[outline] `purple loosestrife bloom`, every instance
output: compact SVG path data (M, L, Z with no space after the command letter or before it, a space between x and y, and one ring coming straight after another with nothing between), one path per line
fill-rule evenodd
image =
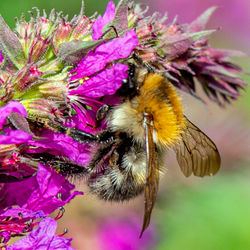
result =
M0 51L0 65L4 59L4 57L1 50Z
M0 191L1 197L5 197L0 204L1 209L13 206L18 206L20 211L25 208L34 211L41 211L47 215L69 202L75 195L82 194L76 191L71 192L74 187L62 176L53 170L53 160L46 163L43 159L49 158L61 157L84 168L90 160L90 150L89 145L77 142L64 133L55 130L55 126L64 126L79 129L93 133L99 129L90 127L95 125L95 113L104 103L98 99L107 100L107 104L119 101L114 95L127 77L128 66L126 61L138 44L138 40L133 30L127 32L124 36L94 41L94 30L92 38L92 25L95 21L84 16L82 10L79 16L74 18L69 22L62 16L58 16L52 11L49 17L37 15L37 18L27 22L22 18L18 21L14 34L1 17L0 44L8 60L4 61L1 53L1 60L4 64L0 73L0 106L2 115L0 119L1 134L0 139L1 172L0 179L2 184ZM82 71L86 72L87 76L82 76ZM46 127L51 122L56 125ZM97 68L90 66L93 62ZM66 46L67 54L63 53ZM39 164L39 158L44 165ZM76 64L78 66L72 70Z
M93 40L97 40L100 39L103 34L103 30L105 26L113 20L115 16L115 4L111 1L110 1L107 6L106 10L103 16L98 18L94 23L93 26Z
M32 210L20 208L10 208L4 211L1 211L0 220L0 238L2 243L5 244L8 242L11 237L25 235L25 233L32 231L33 228L39 224L39 219L44 218L44 213L43 215L42 211L37 212L33 212Z
M71 194L71 190L75 187L67 182L61 175L57 174L51 169L40 166L36 178L35 176L21 182L13 184L5 184L1 189L0 197L7 197L0 203L0 218L1 218L0 225L0 237L6 244L11 237L24 235L29 231L35 237L34 234L38 229L31 231L35 226L39 224L39 228L49 229L51 222L54 226L56 222L50 218L45 217L60 207L63 206L76 196L83 193L75 191ZM55 235L55 231L52 230L50 237L54 236L56 241L55 244L70 244L67 240ZM21 206L10 209L6 211L2 210L6 207L10 207L16 205ZM35 242L30 243L35 247L39 238L33 238ZM26 242L26 240L30 240L30 236L26 236L20 243ZM34 222L34 220L39 218L44 218L43 222ZM14 245L10 247L16 247L20 245ZM56 219L59 219L58 215Z
M16 101L9 101L5 106L0 108L1 117L0 118L0 126L1 130L0 141L0 164L1 170L0 179L0 183L9 180L13 181L26 176L32 175L35 171L31 168L28 168L27 164L21 160L19 155L20 149L20 145L24 145L29 142L32 138L32 133L17 129L14 127L9 126L10 124L8 117L12 119L14 116L19 117L19 120L27 118L27 112L22 104Z
M0 196L6 198L0 202L0 209L5 209L3 208L17 205L23 208L32 210L33 212L42 210L45 215L48 215L55 211L58 207L62 207L66 204L77 195L82 195L82 192L75 191L71 192L74 188L74 185L70 184L64 177L57 173L52 169L50 167L39 164L38 170L36 175L27 179L19 182L13 183L7 183L3 185L0 191Z
M243 88L245 83L235 74L241 72L240 68L230 62L228 58L237 53L229 51L214 49L208 45L208 39L213 30L203 30L214 8L210 9L189 25L182 25L175 23L165 23L165 19L158 14L147 17L141 6L122 0L117 7L110 1L104 15L97 18L84 16L83 9L70 20L65 16L52 10L50 14L31 13L30 21L26 21L23 15L17 22L13 32L0 15L0 169L0 218L11 225L20 225L20 231L2 230L0 235L7 245L10 238L25 233L28 218L33 219L32 214L43 213L41 223L34 222L28 229L32 233L13 245L12 249L25 249L35 247L55 249L70 249L70 241L55 235L56 222L48 217L52 212L63 206L82 193L75 190L63 174L70 174L74 166L80 173L87 173L95 144L82 139L82 135L92 138L99 138L96 134L107 128L107 119L98 119L99 109L108 106L112 107L124 101L128 97L119 95L121 87L128 82L130 65L149 68L167 78L177 87L197 96L195 78L208 96L219 104L239 98L239 88ZM13 207L20 212L21 216L4 217L4 213ZM24 216L24 209L29 210L31 215Z
M246 84L236 73L242 73L241 69L230 61L228 57L235 56L242 56L243 53L234 51L214 49L208 45L208 38L216 30L205 30L204 28L215 9L213 6L190 24L184 25L180 25L175 22L164 24L165 19L156 15L148 23L147 19L142 19L140 16L143 10L135 12L133 9L129 15L131 18L131 25L137 22L138 27L137 31L137 35L139 39L139 44L137 53L157 72L162 72L175 86L196 96L199 94L196 92L195 78L202 87L206 95L213 101L220 105L230 101L239 97L239 90L243 88Z
M8 247L8 249L13 250L11 249L16 250L21 249L19 250L28 249L44 249L57 250L62 249L69 250L73 249L70 243L72 239L66 239L62 237L55 235L57 224L55 220L48 217L42 220L37 228L31 231L31 233L27 236Z
M27 112L24 107L23 105L16 101L11 101L5 106L0 108L1 117L0 118L0 127L3 131L5 133L0 135L0 144L18 144L27 142L28 140L32 138L32 135L27 133L27 132L21 130L17 130L3 129L5 122L6 118L12 113L14 112L19 114L25 117L27 117Z
M138 44L138 40L135 32L131 29L124 37L113 39L112 41L99 45L94 52L90 51L88 55L80 61L75 69L70 73L74 74L70 78L71 83L74 81L79 80L83 82L80 86L70 91L69 92L69 97L75 109L79 110L79 117L85 116L86 122L87 123L93 126L95 125L94 120L89 113L89 112L81 108L81 103L89 106L96 112L101 107L102 103L98 102L97 98L109 95L114 95L117 90L122 86L123 80L127 78L128 65L117 63L109 67L106 67L114 61L125 58L128 58L132 51Z

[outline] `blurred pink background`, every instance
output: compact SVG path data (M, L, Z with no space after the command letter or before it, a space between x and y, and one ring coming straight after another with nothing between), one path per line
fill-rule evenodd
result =
M250 0L208 0L204 1L198 0L156 0L152 1L146 1L147 4L151 5L151 10L160 12L167 11L170 22L177 14L180 23L190 22L198 16L208 8L212 6L217 6L218 8L212 17L209 24L209 28L221 28L221 29L216 36L220 38L226 36L227 36L227 39L223 39L223 43L227 46L236 47L234 48L242 49L247 52L250 52Z

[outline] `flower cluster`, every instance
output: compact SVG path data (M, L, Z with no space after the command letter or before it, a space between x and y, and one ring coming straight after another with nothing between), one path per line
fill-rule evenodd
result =
M83 10L70 21L61 14L56 14L53 9L49 16L32 13L30 20L26 21L24 15L17 21L13 32L0 16L0 172L0 237L2 244L6 245L11 237L29 234L9 249L28 248L33 244L54 248L70 249L70 241L55 235L55 219L46 217L82 192L73 191L74 187L64 177L55 171L60 165L60 159L83 169L89 162L91 157L91 149L88 144L69 134L69 130L94 134L106 127L105 121L98 122L97 112L105 105L114 105L122 101L117 92L123 85L128 76L129 65L145 65L155 71L162 74L177 87L196 96L195 79L200 84L209 98L219 104L235 99L239 96L239 89L244 87L245 83L234 73L241 73L241 69L227 59L238 52L214 49L208 45L208 39L213 30L203 30L214 8L208 10L191 24L181 25L175 21L165 25L165 18L156 13L151 16L145 16L146 11L139 5L122 0L116 8L113 2L109 2L104 15L97 18L84 16ZM47 229L49 232L46 237L42 236Z

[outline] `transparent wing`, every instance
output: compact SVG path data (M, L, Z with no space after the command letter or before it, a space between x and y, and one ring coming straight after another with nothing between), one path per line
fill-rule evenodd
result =
M219 170L221 161L219 153L216 146L208 136L206 135L197 127L186 118L186 126L187 126L185 131L182 135L182 139L174 148L179 165L183 173L186 177L190 176L192 173L196 176L202 177L206 175L213 175Z
M148 226L150 222L150 219L151 215L155 202L158 190L159 182L159 170L157 164L156 156L155 145L153 141L153 128L151 124L152 118L149 114L144 114L144 122L145 132L146 144L147 166L147 174L145 188L145 197L144 204L145 202L143 224L140 236L141 237L143 233Z

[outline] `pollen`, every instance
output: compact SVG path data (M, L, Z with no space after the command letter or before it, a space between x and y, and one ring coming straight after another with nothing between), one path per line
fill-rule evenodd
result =
M80 78L79 82L81 85L90 78L88 77L86 77L81 79Z
M138 100L139 104L138 109L139 112L146 112L151 114L153 118L153 125L157 140L164 146L169 147L174 144L177 143L183 130L185 127L185 120L182 109L181 101L176 92L174 88L169 81L160 75L153 73L147 76L143 85L140 90L140 94Z

